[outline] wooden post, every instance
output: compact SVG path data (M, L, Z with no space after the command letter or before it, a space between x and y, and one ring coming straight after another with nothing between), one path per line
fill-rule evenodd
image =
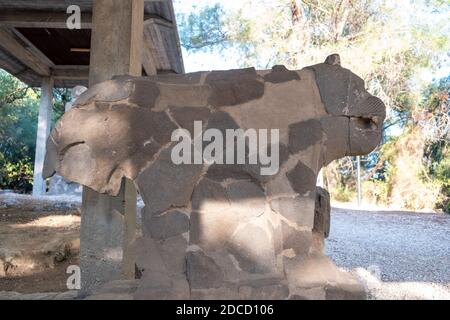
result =
M79 295L84 296L92 292L106 282L119 279L134 279L135 260L129 249L135 238L136 226L136 190L132 182L124 179L120 193L117 197L100 194L86 187L83 190L81 229L80 260L82 288ZM91 52L89 82L90 86L110 79L114 76L127 74L136 76L140 76L142 72L142 53L144 6L144 0L93 0Z
M53 79L50 77L44 77L42 82L38 123L36 143L33 187L32 196L40 196L45 195L46 189L45 181L42 176L44 159L46 150L46 143L50 132L51 124L52 107L53 97Z

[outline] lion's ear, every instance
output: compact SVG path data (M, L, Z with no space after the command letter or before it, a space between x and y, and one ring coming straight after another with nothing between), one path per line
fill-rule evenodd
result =
M326 58L325 63L331 65L336 65L341 66L341 63L339 54L331 54Z

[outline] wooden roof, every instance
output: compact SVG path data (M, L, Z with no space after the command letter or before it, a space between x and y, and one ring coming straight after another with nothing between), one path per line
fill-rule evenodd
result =
M92 0L44 0L40 1L18 0L1 0L0 5L0 68L4 69L26 83L31 86L40 86L42 76L54 76L56 87L72 87L76 85L87 85L89 71L91 28ZM144 72L153 73L155 69L159 73L183 73L184 69L172 1L168 0L160 1L146 0L145 7L143 53L144 51L143 68ZM66 12L68 6L74 4L80 6L81 10L82 30L70 30L66 28L66 21L69 16Z

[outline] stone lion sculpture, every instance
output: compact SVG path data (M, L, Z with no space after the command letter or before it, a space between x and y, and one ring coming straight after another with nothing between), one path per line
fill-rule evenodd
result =
M61 118L49 137L44 174L47 178L55 173L102 193L117 195L124 177L133 180L145 203L142 215L143 237L136 241L137 265L141 278L134 294L136 298L234 298L278 299L307 297L330 298L342 291L358 296L364 292L354 279L338 270L322 253L321 243L328 233L329 205L326 192L315 187L319 170L333 160L346 156L364 155L372 151L380 142L385 110L382 100L368 93L361 78L341 66L339 55L328 56L325 62L295 72L278 65L269 70L257 71L253 68L238 70L162 75L150 77L118 77L92 87L76 101L73 108ZM180 127L193 134L195 121L202 123L204 129L213 128L222 132L228 129L279 129L279 168L274 175L261 175L260 164L223 164L213 163L191 164L175 164L171 157L175 144L171 134Z

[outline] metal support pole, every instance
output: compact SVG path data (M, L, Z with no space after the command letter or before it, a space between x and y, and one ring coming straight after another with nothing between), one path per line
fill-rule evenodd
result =
M358 207L362 206L361 205L362 196L361 193L361 180L360 163L360 156L357 156L357 184L358 202Z

